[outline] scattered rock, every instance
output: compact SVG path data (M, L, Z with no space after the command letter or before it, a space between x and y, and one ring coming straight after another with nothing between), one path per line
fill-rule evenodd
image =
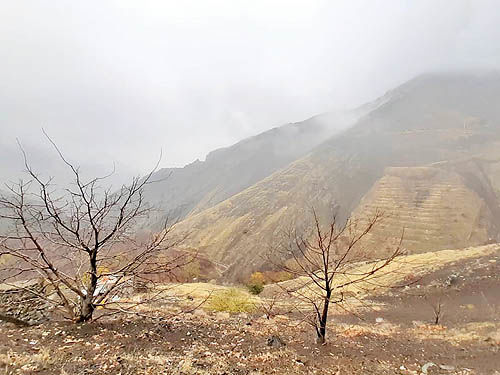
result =
M423 365L421 370L423 374L428 374L429 369L432 367L436 367L436 364L432 362L429 362Z
M197 309L193 311L193 315L195 316L202 317L207 317L208 315L206 311L202 309Z
M456 284L457 284L458 280L458 275L454 274L452 274L446 279L446 283L445 281L447 287L450 287Z
M286 346L286 344L280 337L276 335L273 335L267 339L267 346L273 347L276 348L281 348L285 346Z
M303 358L296 358L295 361L298 365L303 366L305 366L307 363L307 359Z
M184 359L186 360L182 360L179 364L179 369L178 373L181 375L188 375L193 373L192 363L190 359Z
M383 323L384 321L384 319L380 317L378 317L375 319L376 323Z
M37 296L45 296L49 299L49 294L47 291L47 286L42 283L34 283L22 288L12 288L7 290L3 290L0 294L0 314L8 319L1 319L8 322L24 322L28 325L34 325L39 324L48 320L52 307L51 303L47 300Z

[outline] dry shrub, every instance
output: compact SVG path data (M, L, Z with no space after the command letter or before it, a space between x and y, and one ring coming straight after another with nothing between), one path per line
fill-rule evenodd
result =
M248 283L247 282L247 287L250 293L256 295L260 294L263 291L265 282L265 278L262 272L254 272L250 277Z
M285 271L264 271L263 273L265 280L265 284L276 283L277 283L290 280L294 278L293 274L290 273Z
M249 294L239 289L235 288L230 288L230 289L218 291L213 294L208 301L206 308L213 311L224 312L237 313L246 312L250 312L255 311L256 307Z

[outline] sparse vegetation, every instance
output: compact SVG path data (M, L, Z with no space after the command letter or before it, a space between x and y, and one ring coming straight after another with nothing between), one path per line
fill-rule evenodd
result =
M431 301L427 300L427 301L431 307L434 315L433 323L436 325L440 325L445 311L445 305L443 300L441 296L433 301Z
M250 284L249 286L248 284L248 289L251 294L258 295L264 290L264 285L262 284Z
M487 246L467 250L451 250L407 256L399 260L405 272L389 272L382 284L401 285L406 272L414 272L421 281L406 288L391 288L389 294L379 288L368 290L366 294L353 294L346 292L345 301L353 309L352 302L360 300L360 305L355 311L363 320L354 321L340 310L332 309L333 315L328 323L328 334L336 337L321 348L313 347L310 328L302 323L296 309L287 315L288 308L296 307L296 299L275 285L269 285L259 297L253 296L245 290L207 283L178 283L167 286L171 302L158 309L150 304L141 305L141 312L150 316L150 310L158 310L161 320L141 316L111 317L81 325L52 322L20 329L10 324L0 324L0 371L10 374L36 372L42 374L80 374L91 368L94 373L106 373L110 375L128 374L199 373L207 374L228 373L245 373L250 368L259 373L293 374L337 372L355 375L380 374L420 374L422 366L430 361L455 368L455 372L447 370L446 373L478 375L494 373L499 363L496 355L500 344L500 326L486 306L497 308L499 300L492 297L498 294L489 286L498 284L498 246ZM443 281L455 269L472 275L454 289L455 301L446 301L458 305L473 302L477 308L454 309L448 304L446 326L430 324L429 309L421 309L423 296L439 296L441 291L451 292ZM197 305L208 297L216 296L218 300L235 294L255 307L253 311L233 314L209 309L209 303L191 314L175 313L184 310L184 304ZM477 290L480 281L486 297L479 293L474 302L463 287L469 283ZM269 341L278 336L287 344L283 347L268 346ZM363 272L365 264L353 264L352 273ZM386 303L374 306L372 300L381 294ZM383 323L374 324L375 317L383 317ZM463 356L464 346L471 355ZM267 294L276 288L279 294ZM187 301L185 296L191 296L194 300ZM298 280L284 282L291 285ZM424 262L430 258L430 267Z
M230 288L230 289L214 292L207 302L206 307L209 310L220 312L239 313L246 313L254 311L256 308L256 302L249 294L242 290L237 288Z
M248 289L252 294L257 295L261 293L264 290L265 278L264 274L260 272L254 272L250 277L248 282L247 285Z

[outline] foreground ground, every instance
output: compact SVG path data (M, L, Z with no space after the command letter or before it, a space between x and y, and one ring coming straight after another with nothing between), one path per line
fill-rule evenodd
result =
M495 250L443 263L442 267L431 267L410 287L394 289L365 299L375 308L359 310L359 318L337 311L332 314L327 345L316 345L312 329L293 316L278 316L267 319L259 308L249 313L230 314L226 312L213 312L201 307L191 313L151 320L143 317L115 317L81 325L65 323L48 323L32 327L20 328L7 324L0 325L0 372L7 374L177 374L395 374L500 374L500 252ZM443 301L443 313L440 326L432 324L434 316L432 307L436 301Z

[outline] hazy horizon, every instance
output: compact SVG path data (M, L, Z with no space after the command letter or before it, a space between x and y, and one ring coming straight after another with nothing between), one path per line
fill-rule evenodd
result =
M394 87L422 74L436 71L494 69L500 68L500 30L496 26L500 20L494 1L433 1L409 2L391 1L380 4L363 2L293 1L138 2L126 1L71 3L34 1L4 3L0 15L0 79L0 123L2 128L0 182L15 178L20 168L20 156L15 141L18 137L37 165L48 169L55 168L57 157L41 134L43 127L70 158L99 173L110 170L115 162L118 173L126 177L145 172L155 163L161 150L163 154L161 167L180 167L205 157L211 150L229 146L242 139L283 124L300 121L327 111L352 108L375 99Z

